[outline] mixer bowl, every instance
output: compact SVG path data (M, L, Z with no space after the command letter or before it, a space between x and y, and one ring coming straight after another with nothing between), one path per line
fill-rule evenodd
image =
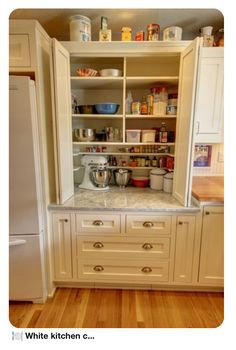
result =
M110 169L104 168L95 168L90 171L90 179L91 181L96 187L103 188L107 187L111 178L111 176L112 174Z
M132 172L132 170L128 169L117 169L115 170L114 171L115 182L120 188L124 188L128 185Z

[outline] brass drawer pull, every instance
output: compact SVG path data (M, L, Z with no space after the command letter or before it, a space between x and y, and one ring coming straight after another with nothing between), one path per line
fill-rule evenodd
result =
M145 273L149 273L153 271L152 270L150 267L143 267L141 271Z
M100 242L95 242L93 245L94 248L99 248L99 249L104 247L104 245Z
M179 225L183 225L183 222L181 221L178 222Z
M144 227L146 228L150 228L154 226L154 224L153 223L149 221L145 221L143 224Z
M92 225L97 226L102 226L103 224L104 223L100 220L97 220L93 221Z
M92 269L97 272L100 272L104 270L103 266L99 265L96 266Z
M146 250L149 250L153 248L152 244L148 243L144 243L146 244L143 244L142 248Z
M206 210L205 215L210 215L210 213L211 212L207 211Z

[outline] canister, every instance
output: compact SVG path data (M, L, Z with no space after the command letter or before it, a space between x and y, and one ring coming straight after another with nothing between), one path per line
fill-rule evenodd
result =
M163 189L163 182L164 176L166 173L167 172L163 169L153 169L155 170L151 170L150 175L150 187L155 190L159 190L162 191Z
M160 40L160 28L159 24L149 24L147 27L147 41L156 41Z
M163 188L164 192L171 193L172 193L173 185L173 172L171 172L164 175L163 185Z
M170 26L172 27L165 28L163 32L163 41L181 41L182 37L182 28L175 26Z
M73 41L91 41L91 21L88 17L80 15L70 16L70 40Z
M124 41L131 41L132 37L132 29L129 27L122 27L121 36L121 40Z

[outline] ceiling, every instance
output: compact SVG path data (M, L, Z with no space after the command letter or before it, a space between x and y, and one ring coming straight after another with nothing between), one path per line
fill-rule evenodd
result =
M69 20L70 16L77 14L85 15L91 19L92 29L92 40L98 40L98 33L100 28L101 16L106 16L108 19L108 26L112 31L112 40L120 40L121 27L125 26L131 26L133 33L142 30L146 32L146 28L149 23L158 23L162 30L166 27L173 25L182 27L183 31L183 40L190 40L199 35L199 28L206 26L213 25L213 33L217 30L224 27L224 19L222 13L215 9L17 9L10 14L10 19L37 19L51 37L54 37L61 41L65 41L69 40Z

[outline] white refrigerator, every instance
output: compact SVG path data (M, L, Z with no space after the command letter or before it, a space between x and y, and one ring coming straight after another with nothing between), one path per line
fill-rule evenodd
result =
M9 299L14 300L31 301L36 303L44 302L47 296L46 289L44 250L44 234L45 228L43 212L42 189L40 161L40 156L39 135L36 104L35 83L29 77L21 76L10 76L9 79Z

